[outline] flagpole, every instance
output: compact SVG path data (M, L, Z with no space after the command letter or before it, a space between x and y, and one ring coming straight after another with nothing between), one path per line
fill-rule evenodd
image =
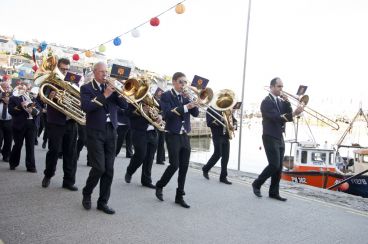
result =
M243 116L244 99L245 81L246 74L247 54L248 43L249 29L250 18L251 6L251 0L249 0L248 8L247 25L246 32L245 45L244 58L243 75L242 92L241 99L242 103L240 117L240 126L239 137L238 156L238 171L240 171L241 150L242 140L242 134L243 122L242 124Z

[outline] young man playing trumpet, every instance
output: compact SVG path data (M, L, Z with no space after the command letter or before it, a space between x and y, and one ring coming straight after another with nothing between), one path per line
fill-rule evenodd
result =
M195 101L190 101L183 92L184 88L187 83L186 76L180 72L176 72L172 79L173 89L170 90L163 93L161 97L160 103L166 123L165 130L167 131L165 136L169 157L169 164L161 178L156 184L156 197L161 201L163 201L163 189L168 183L177 170L179 169L178 176L178 187L176 191L175 203L176 203L185 208L191 207L184 201L183 197L185 193L184 189L191 151L190 142L188 134L191 130L190 121L190 116L198 117L199 113L198 106Z

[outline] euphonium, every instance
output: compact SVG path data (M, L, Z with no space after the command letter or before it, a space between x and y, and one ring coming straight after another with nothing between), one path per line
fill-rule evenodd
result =
M50 57L43 62L51 62L49 63L42 63L41 75L35 79L35 85L40 86L39 90L39 94L42 101L49 105L70 118L74 120L81 125L85 125L85 114L81 108L80 95L79 88L70 84L64 80L64 76L55 65L55 59ZM53 90L56 94L51 98L49 96ZM48 90L48 94L44 93Z
M218 111L220 111L227 131L229 136L229 139L232 139L235 135L234 131L235 129L233 123L233 118L232 109L236 103L235 93L231 90L227 89L222 89L224 90L221 90L217 93L212 106L213 107Z

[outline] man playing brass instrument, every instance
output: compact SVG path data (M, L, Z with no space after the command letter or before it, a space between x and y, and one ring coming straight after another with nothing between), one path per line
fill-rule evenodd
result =
M44 172L44 177L42 181L42 187L48 187L51 179L55 174L59 151L61 148L63 159L63 167L64 175L62 187L71 191L77 191L78 189L75 185L75 180L77 165L76 149L77 131L77 124L75 120L71 119L51 106L47 105L47 117L48 147L48 151L46 155L46 166ZM57 67L64 76L66 74L70 67L70 60L61 57L58 61ZM55 95L55 91L51 91L48 98L52 99Z
M261 107L263 131L262 139L268 161L268 165L252 184L254 194L258 197L262 197L260 189L266 180L271 177L271 183L269 189L269 197L281 201L286 201L287 199L280 196L279 191L279 183L281 178L283 157L284 159L285 145L283 135L285 131L285 124L292 121L293 117L303 112L303 105L299 105L293 112L290 102L286 99L288 98L283 96L283 100L279 99L282 94L283 83L280 78L273 78L270 83L270 92L261 103Z
M117 124L117 112L118 106L124 109L128 106L127 102L120 97L117 92L114 92L114 88L108 84L107 77L107 64L100 62L95 64L93 69L94 79L81 87L81 106L86 115L86 123L87 147L91 169L84 188L83 189L83 196L82 205L88 211L91 207L91 196L94 189L100 181L100 194L97 203L97 209L102 211L107 214L113 214L116 212L107 205L110 195L111 186L114 172L114 164L116 149L116 142L117 136L116 132Z
M166 133L165 138L169 155L169 164L161 178L156 184L156 197L161 201L163 201L163 189L168 183L177 170L179 169L178 176L178 187L176 191L175 203L176 203L185 208L191 207L184 201L183 197L185 193L184 189L191 151L189 136L187 134L191 131L190 120L190 116L198 117L199 113L196 101L190 101L187 97L183 96L183 89L187 82L184 74L180 72L176 72L173 76L172 81L173 85L173 89L170 90L163 93L161 97L160 103L166 123L165 127Z

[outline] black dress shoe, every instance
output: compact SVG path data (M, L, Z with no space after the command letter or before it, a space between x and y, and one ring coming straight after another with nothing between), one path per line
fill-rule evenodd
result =
M147 187L152 189L156 189L156 186L151 183L147 183L143 184L142 182L142 186Z
M254 183L253 181L252 186L254 194L258 197L262 197L261 193L260 188L256 187L254 184Z
M46 147L46 143L48 142L44 141L42 144L42 148L45 149Z
M27 172L33 173L37 173L37 170L34 168L29 168L31 169L27 169Z
M269 195L270 198L281 201L287 201L287 199L282 197L279 195Z
M10 170L15 170L15 167L14 166L10 166Z
M190 205L189 205L185 202L183 198L179 198L181 199L175 199L175 203L180 205L181 206L185 208L190 208Z
M83 195L82 204L84 208L84 209L88 210L91 209L91 196Z
M45 176L42 181L42 187L47 188L49 186L50 182L50 178Z
M220 179L220 182L226 184L230 185L233 183L229 181L228 182L227 178L223 178L225 179Z
M125 175L125 181L126 183L130 183L131 181L132 176L127 173Z
M97 209L102 211L107 214L115 214L115 210L114 210L111 208L106 204L100 204L102 205L97 205Z
M156 186L156 190L155 194L156 196L160 201L164 201L163 196L163 188L159 187Z
M204 178L207 178L205 179L209 180L209 177L208 172L207 172L203 170L203 174Z
M77 187L74 185L63 184L62 187L63 188L67 189L71 191L78 191L78 187Z

